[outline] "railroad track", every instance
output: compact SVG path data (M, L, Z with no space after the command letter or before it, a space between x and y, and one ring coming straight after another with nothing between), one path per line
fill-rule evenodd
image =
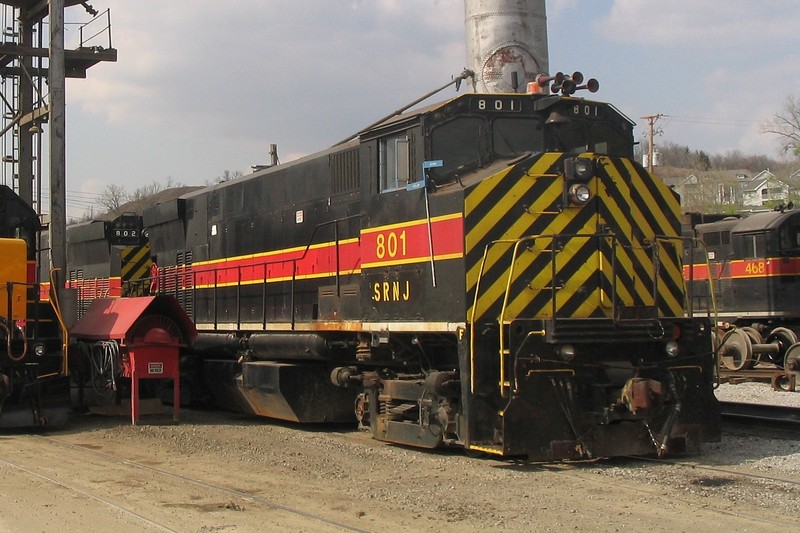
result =
M720 368L719 373L720 382L734 384L746 382L761 382L771 384L773 390L796 391L800 387L800 383L796 383L796 379L792 377L791 373L786 373L783 369L776 367L770 367L766 368L758 368L734 371Z
M773 427L791 430L800 430L800 409L791 407L749 403L729 402L720 402L721 412L724 419L731 420L749 422L769 425Z
M791 407L731 402L720 402L723 428L727 433L736 433L775 439L796 440L800 437L800 409Z
M13 470L59 494L69 493L78 505L116 516L123 524L118 531L131 527L131 531L169 531L234 529L255 530L263 528L273 530L346 531L363 532L367 530L322 515L310 510L287 504L260 494L257 489L251 492L235 489L213 478L201 479L182 474L179 467L157 466L96 450L88 445L80 445L41 435L14 435L15 446L4 446L0 466L8 469L3 476L5 480ZM79 465L69 469L66 465ZM103 525L95 523L102 530Z

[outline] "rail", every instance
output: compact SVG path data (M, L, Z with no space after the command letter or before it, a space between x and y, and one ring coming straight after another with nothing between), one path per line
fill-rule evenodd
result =
M749 423L756 423L765 424L774 428L778 426L785 428L791 428L796 432L800 427L800 408L786 406L763 404L732 402L720 401L721 415L727 419L745 421Z
M87 48L96 47L108 49L112 49L110 8L95 15L93 19L79 26L79 32L80 48ZM103 41L104 46L96 44L105 34L106 38Z

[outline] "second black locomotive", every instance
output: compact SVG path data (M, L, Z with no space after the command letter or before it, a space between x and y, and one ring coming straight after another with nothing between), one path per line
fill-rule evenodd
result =
M719 338L727 337L721 348L723 365L733 370L750 368L760 361L770 362L800 374L800 348L790 349L797 343L800 330L800 300L797 293L800 288L800 210L780 208L776 210L753 214L746 217L721 217L707 223L697 214L685 216L686 229L697 239L691 255L687 252L685 276L690 285L694 309L714 310L718 321L727 323L737 329L720 328Z

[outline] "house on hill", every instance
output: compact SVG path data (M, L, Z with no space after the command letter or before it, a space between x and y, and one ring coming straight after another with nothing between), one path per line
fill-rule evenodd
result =
M716 170L712 171L698 172L686 176L673 187L681 197L682 209L686 211L715 212L732 205L742 205L742 184L750 180L747 171L739 170Z
M732 208L762 209L780 203L786 203L792 197L800 196L800 169L787 177L780 179L768 169L752 175L748 170L717 170L691 173L678 180L671 176L673 182L668 184L681 196L682 209L686 212L690 211L705 212L731 212Z
M762 207L766 202L775 201L784 201L789 197L790 187L786 182L779 179L772 173L768 169L760 172L747 182L743 184L742 195L742 204L747 207Z

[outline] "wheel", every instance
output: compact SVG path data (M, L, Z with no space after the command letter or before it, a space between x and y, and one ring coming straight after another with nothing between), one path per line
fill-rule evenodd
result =
M752 344L761 344L764 342L761 333L754 328L745 326L738 329L746 333L750 338Z
M766 340L767 343L778 343L780 347L778 354L771 357L770 360L777 364L781 364L784 360L787 352L790 347L798 342L797 335L790 329L782 327L778 327L771 331Z
M369 396L365 393L362 392L356 396L354 408L356 418L359 423L359 427L365 428L370 426L370 413Z
M738 371L752 368L754 363L753 356L751 339L749 335L741 329L735 329L726 333L722 338L722 344L719 349L721 363L729 370Z
M796 388L796 379L793 374L787 373L780 373L773 375L771 382L773 390L778 391L778 390L786 392L794 392Z
M800 343L794 343L787 351L784 360L784 371L790 375L794 375L795 379L795 385L800 384Z

